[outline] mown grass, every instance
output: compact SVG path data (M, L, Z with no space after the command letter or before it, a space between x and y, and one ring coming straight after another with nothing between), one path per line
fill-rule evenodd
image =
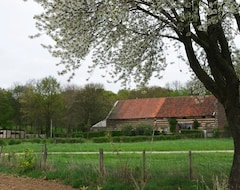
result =
M90 143L92 142L80 143L70 144L68 143L64 144L58 143L60 144L47 143L49 153L50 152L98 152L101 147L105 151L140 151L144 150L149 151L174 151L205 150L233 150L233 143L232 139L182 139L180 140L167 140L151 142L147 141L146 142L126 143ZM4 147L4 152L22 152L24 149L29 148L35 151L40 151L42 147L42 144L28 142L24 143L8 146L10 145Z
M200 190L207 189L217 189L214 187L216 178L220 181L226 180L231 168L232 158L232 153L192 153L192 180L189 179L189 157L188 153L180 154L173 153L169 154L155 154L150 152L152 151L172 151L217 150L233 150L233 143L231 139L185 139L183 140L170 140L154 142L122 143L99 143L61 144L47 144L47 148L49 152L96 152L96 154L48 154L47 161L47 165L43 168L37 168L23 174L33 177L44 177L49 180L54 179L60 179L65 183L77 188L84 186L89 186L88 190L96 189L97 186L101 186L103 190L108 190L112 189L117 190L136 190L134 189L157 190L189 190L196 189ZM42 148L42 144L32 143L23 143L16 145L8 145L4 147L3 152L21 152L27 148L32 150L36 153L40 152ZM11 157L2 158L2 162L0 169L3 172L19 173L18 168L8 167L12 165L5 161L11 161ZM142 151L143 150L150 151L146 153L146 182L143 181L142 172L142 154L136 153L125 153L130 152ZM99 158L98 151L101 147L106 152L104 156L105 174L99 172ZM39 157L39 153L35 156Z

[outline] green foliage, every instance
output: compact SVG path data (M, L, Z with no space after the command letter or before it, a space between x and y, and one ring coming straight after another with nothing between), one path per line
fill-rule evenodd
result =
M92 138L92 141L95 143L104 143L109 142L109 138L107 137L96 137Z
M124 135L123 131L122 131L115 130L111 131L111 135L112 137L119 136L117 137Z
M61 98L61 89L60 85L55 78L50 76L42 79L34 83L30 83L26 86L19 99L19 103L21 104L21 114L23 121L29 121L25 125L30 125L34 124L34 133L39 134L44 132L48 138L51 132L50 131L51 125L56 122L57 118L58 118L60 113L63 108L63 102Z
M124 136L132 136L133 132L133 127L130 125L126 125L122 126L122 132Z
M170 127L170 131L174 133L176 132L177 120L174 118L169 118L168 120Z
M8 141L8 145L14 145L21 144L22 141L18 139L11 139Z
M145 86L135 89L129 90L123 89L125 90L119 90L117 95L119 99L127 99L144 98L153 98L164 97L173 96L174 91L169 88L164 88L155 86L149 87ZM181 94L176 92L175 95L176 96L183 95Z
M73 134L72 132L72 137L75 138L83 137L83 135L84 137L83 132L74 132Z
M75 94L75 97L73 97L73 101L69 102L71 103L70 107L67 111L66 109L67 113L66 115L73 115L74 121L76 118L76 122L80 117L82 122L78 124L78 126L79 130L84 131L89 131L91 126L95 124L104 119L113 105L116 100L115 94L111 92L107 91L106 92L101 84L96 84L92 83L84 86L84 88L78 89ZM76 114L71 113L72 110L74 110Z
M59 143L63 143L61 144L68 143L72 144L75 143L84 143L84 140L81 138L51 138L53 139L49 139L48 142L51 143L56 143L54 144Z
M136 127L135 131L136 135L148 135L146 136L150 135L148 136L152 135L152 127L148 124L142 123L140 123L136 125Z
M195 119L192 126L193 126L193 129L198 129L200 127L200 123Z
M193 130L184 129L186 130L181 130L181 135L187 138L203 138L203 131L201 130L197 130L191 129Z
M28 149L25 149L23 153L23 155L19 155L18 158L18 167L20 168L20 172L23 173L27 172L28 171L33 170L35 167L35 157L32 150Z
M5 140L1 139L0 140L0 146L5 146L7 144Z
M14 107L14 103L10 93L7 91L0 89L0 127L6 129L11 129L13 125L13 121L15 112L13 105Z
M104 131L89 131L91 132L87 132L83 133L83 137L85 138L89 138L90 139L94 137L104 137L106 132Z
M117 146L122 145L119 147L119 154L104 154L105 173L104 177L99 173L98 166L98 155L94 154L84 155L53 155L48 158L49 168L48 170L39 170L39 168L27 169L23 172L22 168L16 165L18 170L14 171L15 165L11 165L1 156L0 169L2 172L17 172L25 176L45 178L47 180L61 180L62 182L78 189L87 185L89 190L95 190L97 186L100 186L107 189L129 189L134 190L134 180L140 183L141 182L142 154L132 154L121 153L121 150L125 150L124 146L128 147L132 146L128 151L135 151L138 146L140 152L145 148L150 151L153 144L148 143L137 143L122 143L115 145ZM190 190L199 188L206 189L212 189L218 185L224 185L227 179L225 175L229 173L232 155L228 153L202 153L192 153L193 160L194 176L194 180L189 180L188 175L188 153L176 154L153 154L147 153L146 162L147 165L146 172L151 175L144 189L149 190L161 188L166 190L173 189L177 189L180 187L185 190ZM192 151L193 146L199 150L206 150L208 144L212 148L217 147L214 145L222 144L218 147L220 151L223 144L227 145L226 141L231 142L231 140L223 139L204 139L202 140L188 140L166 141L158 142L157 147L165 148L166 151L173 150L189 150L190 146ZM111 148L107 142L108 151L112 152L112 146ZM61 145L62 151L66 151L64 145ZM14 154L9 160L14 161ZM75 147L79 150L79 145ZM172 136L170 135L161 135L164 136ZM97 144L93 144L96 148ZM90 150L89 146L86 150ZM215 176L218 176L218 180Z

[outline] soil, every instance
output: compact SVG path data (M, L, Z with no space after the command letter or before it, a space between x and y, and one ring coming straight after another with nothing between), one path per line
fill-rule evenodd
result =
M24 178L25 177L12 176L1 174L0 175L0 190L77 190L69 186L67 186L58 181L53 181L42 179Z

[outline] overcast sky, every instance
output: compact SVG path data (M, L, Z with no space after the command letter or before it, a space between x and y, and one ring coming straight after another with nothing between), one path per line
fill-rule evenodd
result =
M25 2L22 0L0 0L0 21L1 25L0 40L0 62L1 66L0 71L0 88L10 88L16 84L24 84L28 81L34 79L38 80L50 76L54 77L63 85L67 84L68 76L60 76L56 73L62 69L55 65L59 61L50 55L47 50L43 48L40 44L49 44L50 39L45 38L31 39L27 36L38 33L35 27L35 22L33 18L34 15L40 13L42 9L37 3L32 0ZM102 78L101 75L105 75L105 70L96 70L91 77L89 81L85 81L89 76L86 67L81 67L76 73L75 78L69 83L83 86L90 82L103 84L106 90L110 90L116 93L119 89L123 89L120 82L118 83L108 83L107 80L111 80L109 76ZM174 81L181 81L183 84L191 78L186 65L178 63L176 59L176 64L169 66L163 74L162 72L163 78L161 79L153 78L150 82L150 86L159 86L164 87L166 83L171 83ZM87 58L84 64L90 63L92 59ZM135 88L134 83L130 87Z

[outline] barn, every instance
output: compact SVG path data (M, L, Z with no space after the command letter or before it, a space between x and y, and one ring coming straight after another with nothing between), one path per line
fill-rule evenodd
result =
M91 128L94 130L121 130L121 127L128 124L134 127L135 126L140 123L145 123L155 127L155 131L156 130L168 132L170 128L168 120L172 118L176 119L179 128L184 129L191 129L194 121L197 120L200 125L201 129L205 130L212 129L223 129L227 123L225 113L223 107L217 100L214 96L210 95L208 96L194 96L174 97L152 98L136 99L120 100L116 101L112 109L109 113L105 120L105 125L100 127L96 125Z

